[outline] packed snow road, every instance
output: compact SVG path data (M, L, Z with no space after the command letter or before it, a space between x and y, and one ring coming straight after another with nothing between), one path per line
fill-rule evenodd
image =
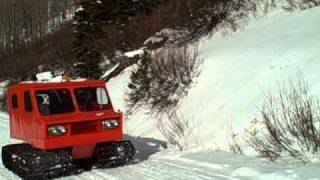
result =
M177 153L165 149L167 143L150 138L132 137L128 136L125 138L132 140L139 152L136 156L133 163L124 167L108 169L93 169L74 176L59 178L62 180L134 180L164 180L168 179L187 180L260 180L320 180L319 165L284 167L267 161L251 157L233 154L221 151L199 150L191 152ZM1 146L17 142L9 138L9 126L8 115L4 113L0 113L0 144ZM0 164L0 179L9 180L20 179L15 175Z

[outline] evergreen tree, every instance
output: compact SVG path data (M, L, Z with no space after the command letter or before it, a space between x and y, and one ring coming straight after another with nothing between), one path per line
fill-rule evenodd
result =
M76 11L74 19L75 29L74 35L75 39L74 44L74 54L78 62L76 65L77 73L79 76L89 78L100 78L102 71L99 66L99 62L101 61L101 56L100 52L96 49L95 42L94 43L95 38L94 37L101 33L101 25L98 23L94 23L94 19L91 19L94 17L94 13L96 13L95 9L96 5L92 3L97 3L96 1L88 0L81 0L81 8Z
M77 73L80 76L90 78L100 78L102 74L102 69L98 66L102 58L101 53L98 49L96 44L96 40L100 37L108 35L102 31L102 27L106 25L114 25L120 29L125 27L128 22L133 19L136 15L141 13L151 11L152 6L159 4L160 0L130 0L132 1L124 0L99 0L95 1L91 0L81 0L81 7L75 14L74 20L75 28L74 36L75 38L73 51L76 58L78 62L76 65Z

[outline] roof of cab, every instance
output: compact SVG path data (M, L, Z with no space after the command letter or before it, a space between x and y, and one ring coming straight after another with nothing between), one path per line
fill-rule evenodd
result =
M85 80L83 81L74 81L56 82L23 82L9 86L9 88L46 88L46 87L50 88L55 87L53 88L76 86L82 86L89 85L87 86L94 85L101 85L106 83L102 80Z

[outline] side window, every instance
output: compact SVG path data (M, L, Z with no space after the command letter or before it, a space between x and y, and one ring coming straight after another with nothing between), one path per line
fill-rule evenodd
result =
M13 96L12 94L11 100L12 104L12 108L14 109L18 108L18 99L16 94L14 94Z
M32 112L32 103L30 93L29 91L25 91L24 94L24 99L25 111L28 112Z

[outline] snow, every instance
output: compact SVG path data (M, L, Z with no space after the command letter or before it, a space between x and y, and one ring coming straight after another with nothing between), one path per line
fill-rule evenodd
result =
M77 8L75 12L79 12L84 10L84 8L80 6L81 7Z
M73 176L61 179L67 180L86 179L102 179L131 180L139 179L158 180L166 179L189 180L269 180L271 179L276 180L317 180L320 174L316 167L303 167L287 168L279 167L271 163L251 157L236 155L222 151L214 152L209 151L197 153L186 153L182 155L173 154L162 151L151 156L147 159L136 164L123 167L105 170L95 169L93 171L83 173L77 176Z
M290 78L295 79L297 74L301 73L309 84L312 92L319 92L320 88L320 83L315 79L319 78L318 70L320 66L319 60L320 56L318 49L320 46L320 37L317 35L320 30L320 26L315 24L320 16L320 8L311 9L313 10L270 14L269 18L251 22L245 30L227 37L220 35L216 36L205 43L201 49L201 53L205 60L202 73L195 88L191 89L187 98L182 102L181 107L183 112L193 112L188 116L205 117L202 121L208 121L211 123L203 123L203 126L199 127L204 133L201 135L205 142L210 140L216 142L220 148L228 149L225 136L228 129L228 123L232 123L233 131L239 133L248 126L264 99L264 93L269 91L273 92L278 90L278 85L287 82Z
M164 41L164 38L160 37L151 37L147 39L144 43L144 45L146 45L150 43L153 44L159 43Z
M38 81L42 82L46 81L50 81L53 77L53 76L52 72L44 72L36 74L36 77Z
M320 7L308 10L291 12L275 11L271 12L266 18L257 20L251 20L244 30L235 33L229 36L225 36L218 34L207 40L202 40L200 49L200 53L204 60L203 69L195 85L189 92L187 97L182 100L179 109L187 119L194 121L198 126L194 128L199 130L199 142L205 142L206 147L216 149L229 150L228 136L232 133L237 134L243 133L244 128L247 128L257 113L264 99L264 93L277 91L279 85L286 83L291 79L295 79L301 73L310 86L311 92L319 95L320 86L318 69L320 68L320 51L318 50L320 46L320 26L317 22L320 15ZM140 135L164 139L157 131L156 125L149 116L140 111L132 115L128 121L127 126L128 132L135 135ZM109 87L115 107L125 112L125 104L124 99L129 76L129 71L119 77L112 79Z
M191 121L195 122L200 145L192 150L200 154L207 149L229 151L230 134L242 134L244 129L249 127L250 123L258 112L264 99L264 93L277 91L279 85L283 85L289 81L298 79L301 74L309 85L312 93L319 96L320 88L319 76L320 60L320 54L319 50L320 44L320 26L317 22L320 15L320 7L308 10L291 12L275 10L266 17L258 20L251 20L245 28L228 36L217 34L209 39L201 41L200 53L204 60L203 70L194 86L180 104L179 111ZM239 179L319 179L318 165L313 165L297 167L279 166L272 164L268 167L264 167L265 162L255 162L246 167L246 160L241 157L235 157L234 161L217 163L225 172L228 168L228 174ZM165 140L157 130L157 125L152 117L146 114L142 110L128 117L126 125L126 132L136 136L152 137ZM108 83L112 99L116 108L125 111L124 99L131 68L128 68L122 75L113 79ZM220 156L214 152L193 163L198 164L208 160L209 165L216 161L210 157ZM237 167L230 170L235 164L239 160ZM249 150L246 154L253 154ZM229 157L233 155L225 152Z
M101 78L104 79L102 78L106 77L110 74L116 69L117 69L120 64L118 62L114 67L104 73Z
M140 49L128 52L127 51L124 55L130 58L134 57L138 55L142 55L144 53L144 49L146 48L142 48Z
M163 29L159 32L156 33L155 36L151 37L144 41L144 45L153 44L154 44L160 43L165 41L168 42L174 42L179 39L183 37L183 35L187 32L181 31L183 30L179 30L168 28L164 28L166 29Z
M37 81L24 81L20 83L44 83L59 82L63 82L68 80L65 79L64 76L64 72L59 72L55 77L51 71L46 71L48 72L43 72L36 74ZM76 79L69 79L68 81L74 82L79 82L87 80L88 79L83 78L80 78Z
M140 111L125 119L126 125L124 129L126 133L131 135L126 138L132 140L139 152L133 163L128 166L110 169L97 169L74 176L60 178L67 180L90 179L124 179L128 180L139 179L177 179L239 180L320 180L320 165L314 164L307 165L295 164L280 165L259 158L235 154L228 152L228 134L233 133L241 133L245 127L249 127L250 123L262 102L265 91L276 91L278 84L285 82L301 73L309 84L312 92L319 95L320 85L319 79L320 57L320 26L317 22L320 16L320 8L314 8L309 10L290 12L273 12L264 19L252 20L243 31L239 31L229 36L225 36L218 34L207 40L203 40L200 53L204 59L203 70L194 86L189 92L188 96L182 100L179 110L186 118L195 123L194 129L198 131L199 145L184 152L176 152L169 149L164 150L165 144L164 139L157 129L154 119ZM125 96L132 66L128 68L121 75L110 80L108 87L115 109L125 110ZM15 142L9 136L9 128L8 115L0 112L0 142L1 146ZM0 168L0 179L16 179L18 178L5 168Z

